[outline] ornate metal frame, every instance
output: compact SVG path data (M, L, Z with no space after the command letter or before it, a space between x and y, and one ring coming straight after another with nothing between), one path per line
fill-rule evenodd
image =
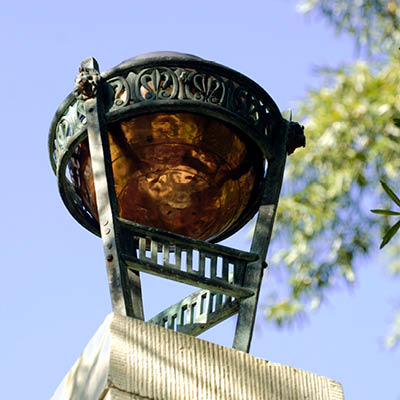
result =
M148 321L192 335L197 335L235 313L239 313L233 348L248 352L252 335L260 286L282 181L286 155L305 143L302 127L298 124L284 120L273 100L261 87L245 76L224 66L189 55L170 53L157 53L131 59L100 75L97 63L93 58L84 61L77 78L75 91L69 95L57 111L50 130L49 143L50 160L57 177L61 196L66 206L76 220L93 233L102 236L114 312L143 319L139 270L197 286L201 289ZM114 188L106 124L134 116L160 111L189 112L198 113L219 119L236 127L256 143L266 158L268 165L259 196L254 203L239 219L236 225L216 238L215 242L230 236L244 225L259 210L250 252L243 252L212 243L200 241L134 223L120 218ZM99 219L99 224L86 208L66 175L71 156L78 145L88 137L94 177Z

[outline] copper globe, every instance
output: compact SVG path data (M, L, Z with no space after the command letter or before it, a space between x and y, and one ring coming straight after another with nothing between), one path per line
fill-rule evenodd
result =
M108 131L115 187L121 217L139 223L202 240L210 240L220 235L248 214L252 204L257 201L264 169L264 158L257 146L235 128L216 118L188 112L179 113L155 113L138 116L108 125ZM98 219L97 209L90 155L87 142L82 142L73 156L71 172L73 182L87 209Z

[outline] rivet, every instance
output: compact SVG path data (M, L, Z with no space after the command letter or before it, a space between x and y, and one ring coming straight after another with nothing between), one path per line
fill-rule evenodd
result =
M110 228L106 229L105 234L107 235L112 231L109 229Z
M108 254L106 258L107 262L112 262L113 260L113 255L110 254L109 256Z
M107 220L102 224L105 226L110 222Z
M112 248L112 244L110 242L107 246L108 249L111 249Z

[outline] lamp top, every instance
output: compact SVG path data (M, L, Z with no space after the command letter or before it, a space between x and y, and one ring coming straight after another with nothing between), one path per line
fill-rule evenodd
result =
M110 137L111 150L116 158L137 151L135 164L130 163L118 164L120 169L129 170L129 176L118 176L114 170L116 184L121 186L120 199L136 199L139 203L120 204L121 209L129 209L128 215L143 215L143 205L150 204L152 209L165 209L165 219L171 219L177 210L185 210L176 214L175 224L152 223L158 228L169 230L171 226L185 226L188 214L195 216L188 222L203 224L192 237L219 241L233 234L255 215L260 205L265 161L272 157L271 144L279 133L283 118L275 102L258 84L240 73L222 65L185 53L162 51L148 53L131 58L101 74L100 81L102 101ZM51 163L58 177L60 193L68 209L81 224L95 234L99 233L92 179L89 172L91 167L87 144L86 117L82 99L71 93L57 111L50 130L49 145ZM203 214L225 216L216 224L218 228L212 229L213 219L203 221L197 218L197 210L204 206ZM125 137L130 143L127 147L121 148L118 137ZM190 230L178 227L175 232L190 236ZM164 220L153 211L150 221ZM145 196L140 197L138 187L147 187ZM127 181L136 181L135 186L130 187ZM158 188L159 182L166 182L162 189ZM160 193L164 193L164 197L159 204ZM169 154L169 159L163 160L164 154ZM142 173L136 176L134 172L140 169ZM230 151L237 154L232 159ZM142 224L146 225L146 220L139 220ZM170 143L164 143L167 136ZM153 166L142 167L147 163Z
M132 62L133 61L140 60L144 60L156 58L158 59L163 58L177 59L178 58L183 59L181 58L202 61L204 61L204 59L195 55L190 54L186 53L170 51L155 51L153 52L149 52L138 55L130 58L126 60L119 64L120 65L128 64Z

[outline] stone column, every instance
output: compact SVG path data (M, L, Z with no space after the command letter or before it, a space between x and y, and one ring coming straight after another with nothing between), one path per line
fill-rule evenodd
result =
M156 326L136 319L109 314L80 357L57 389L52 400L251 400L343 400L343 394L340 384L332 380L305 371L255 358L248 354Z

